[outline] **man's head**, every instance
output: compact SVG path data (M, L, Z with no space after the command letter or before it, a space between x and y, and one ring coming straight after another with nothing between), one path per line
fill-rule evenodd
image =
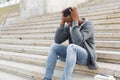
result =
M69 25L67 26L72 26L72 21L73 21L71 16L71 12L69 12L73 9L70 7L68 8L66 8L63 12L64 19L67 24Z

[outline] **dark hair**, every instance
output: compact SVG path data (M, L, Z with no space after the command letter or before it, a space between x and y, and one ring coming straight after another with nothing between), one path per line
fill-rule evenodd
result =
M65 9L64 12L63 16L66 17L70 15L71 14L70 11L71 10L73 9L70 7L69 7Z

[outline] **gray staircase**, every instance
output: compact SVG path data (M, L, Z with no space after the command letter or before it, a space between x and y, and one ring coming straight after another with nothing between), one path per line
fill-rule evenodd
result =
M22 21L18 23L1 28L0 35L0 76L5 75L0 78L0 80L11 80L14 76L16 80L41 80L44 76L45 67L49 48L52 43L54 43L54 36L56 29L59 25L61 17L61 13L52 13L54 14L49 14L41 16L38 16L34 18L29 18L28 20ZM97 64L98 62L99 68L96 70L89 70L86 66L76 65L73 75L73 80L93 80L95 74L103 73L104 74L114 75L117 79L118 80L120 80L120 25L120 1L117 2L110 2L98 5L89 6L81 9L79 9L80 17L84 17L92 21L95 25L94 30L95 28L95 36L96 50L98 57ZM64 62L62 62L58 60L56 67L55 72L53 79L54 80L60 80L62 75L62 73L64 66ZM68 45L68 41L62 44L64 45ZM9 76L7 77L3 77L5 76Z

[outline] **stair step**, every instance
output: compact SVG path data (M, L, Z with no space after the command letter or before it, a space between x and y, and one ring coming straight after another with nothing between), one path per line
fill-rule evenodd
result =
M26 24L26 26L22 26L10 27L5 27L7 28L0 31L6 31L4 32L9 31L23 30L27 30L40 29L55 29L60 25L58 24L53 24L55 25L52 24L50 25L41 25L43 26L39 25L31 25L27 26ZM108 25L94 25L95 30L100 29L120 29L119 24L118 25L116 24L112 24Z
M12 52L4 51L0 51L0 59L3 60L13 61L18 62L30 64L38 65L41 66L39 65L43 66L42 62L43 63L47 62L46 61L47 55L46 53L46 56L37 55L33 53L34 54L24 53L20 53Z
M82 14L78 17L84 17L88 19L92 20L96 21L94 20L105 19L118 18L120 18L120 13L109 13L105 14L91 15L87 14L87 15ZM32 23L37 22L41 22L45 21L43 22L48 21L61 20L61 15L55 17L54 16L52 17L43 18L42 20L41 16L39 19L39 17L35 19L28 20L17 23L16 24L18 25L22 23L23 24Z
M44 56L45 52L46 54L49 49L48 47L34 46L25 46L11 45L0 45L0 49L2 50L14 52L27 53L34 54L32 53L37 54L43 54Z
M108 4L104 6L100 5L99 4L99 9L96 5L93 9L93 7L91 7L80 9L81 11L81 13L88 12L92 12L97 11L95 12L100 11L98 12L105 10L103 11L113 9L119 9L120 5L119 7L120 3L119 1L117 4L111 4L113 5ZM105 8L105 6L106 6L106 7Z
M118 18L112 18L114 19L109 19L95 20L91 20L93 21L95 25L99 25L112 24L119 24L120 23L120 19ZM30 25L36 25L37 24L42 25L47 24L51 25L52 23L57 24L61 23L60 22L60 20L55 20L53 21L41 21L33 22L25 24L22 24L22 23L18 25L10 25L15 27L16 26Z
M45 68L41 66L32 65L28 64L20 63L15 62L7 61L0 60L0 65L3 65L1 66L0 67L0 69L4 69L2 70L6 71L19 75L28 77L32 79L33 80L39 80L43 79L45 70ZM88 74L84 74L78 73L80 74L74 73L73 75L73 79L76 80L84 80L82 79L87 80L90 78L90 80L93 80L93 76L87 75ZM54 78L52 79L56 80L60 80L60 79L62 75L62 71L56 70L55 69ZM10 65L13 64L15 65Z
M80 17L84 17L92 20L103 19L117 18L119 18L120 17L119 14L120 10L118 9L113 9L115 10L110 10L97 12L89 13L85 14L87 13L82 14L80 13L81 14ZM50 16L52 17L47 17L43 19L41 17L37 17L36 19L31 18L33 19L29 20L17 23L18 24L25 23L23 24L28 23L33 22L31 23L35 22L48 21L53 20L51 21L56 20L60 19L59 20L61 19L61 15L54 17ZM117 14L119 15L114 15Z
M44 74L43 76L44 72L44 67L42 67L34 65L29 65L31 64L27 65L29 64L20 63L9 61L0 60L0 70L6 71L14 74L26 77L30 78L34 80L35 79L36 80L40 79L39 80L43 78Z
M30 26L29 23L25 24L16 25L16 26L11 25L10 27L6 27L7 29L18 29L19 30L19 29L24 29L24 28L31 29L31 28L51 28L51 27L58 27L59 26L59 23L56 23L56 24L54 23L54 24L47 25L47 24L41 25L42 27L40 27L40 24L35 24L36 22L31 21L34 23L34 25L31 24ZM107 26L107 27L112 26L113 28L116 28L112 26L113 24L111 24L108 26L107 25L95 25L95 28L98 28L96 26L101 26L102 27L102 26ZM40 22L40 21L37 21L37 22ZM49 22L47 21L47 22ZM57 19L58 20L58 19ZM115 26L115 25L114 25ZM118 27L119 28L119 27Z
M27 28L19 29L20 28L16 29L12 28L12 31L11 29L9 30L2 30L0 33L1 34L17 34L30 33L55 33L55 32L57 28L58 27L53 26L55 27L45 28L41 28L39 25L39 28L31 28L25 29ZM101 32L102 34L103 30L105 32L111 32L112 31L113 32L120 31L120 27L118 25L114 26L116 25L110 26L97 26L96 24L95 29L96 34L97 33Z
M119 39L120 38L120 34L118 33L95 33L95 37L98 38L98 37L100 38L104 37L102 38L118 38Z
M0 39L12 39L23 40L27 40L25 39L30 40L35 40L44 39L47 40L45 39L51 40L55 39L54 38L53 39L54 35L36 35L38 34L34 35L28 35L30 34L26 35L2 35L1 34Z
M0 44L4 44L13 45L17 45L15 46L19 45L32 46L47 46L47 47L51 45L53 42L54 44L54 40L9 40L5 39L7 40L0 40ZM96 46L98 49L101 48L108 48L108 50L112 49L117 50L119 51L120 47L120 41L95 41L96 45ZM62 44L67 45L68 45L68 42L65 42Z
M120 41L120 34L118 33L95 33L95 40L98 41Z
M10 25L14 27L18 26L31 25L38 25L38 24L40 25L44 25L48 24L46 25L50 24L50 26L53 22L55 24L59 24L60 22L60 20L58 19L53 21L49 20L51 21L45 21L47 22L43 21L39 21L27 23L22 23L24 24L20 23L21 24L16 24Z
M22 35L29 34L37 34L41 35L48 34L55 34L56 30L57 29L44 30L38 29L34 29L36 30L30 30L16 31L12 31L4 32L4 31L0 33L0 35L18 35L21 34L19 35L24 34ZM110 29L98 29L100 30L95 30L95 34L98 33L102 33L104 35L106 33L110 33L117 34L118 32L118 35L120 30L118 29L112 29L114 30Z
M74 72L78 72L82 71L90 74L101 74L114 75L117 79L118 77L118 80L120 79L120 65L118 64L105 63L101 62L97 62L97 63L99 67L97 70L90 70L86 67L81 65L76 65ZM64 64L66 63L60 61L58 62L57 63L57 68L59 69L60 68L64 68Z
M11 27L13 26L9 27L5 27L7 28L2 31L7 31L20 30L24 30L28 29L26 30L30 29L28 30L33 29L47 29L56 28L60 25L58 24L53 24L55 25L51 24L52 25L27 25L21 26L17 26ZM42 27L41 28L41 26L42 26Z
M10 31L2 31L1 30L0 35L3 34L18 34L31 33L55 33L56 29L57 28L53 28L51 29L34 29L22 30Z
M13 34L15 35L11 34L7 35L8 34L4 35L6 34L0 36L0 40L3 39L11 39L24 40L44 40L42 39L47 40L54 40L54 35L56 34L52 33L46 33L48 34L44 33L40 33L42 34L37 33L35 34ZM95 39L101 41L120 41L120 34L118 33L95 33Z
M120 41L95 41L97 49L98 48L108 48L108 50L112 49L120 51Z
M31 23L33 24L26 23L28 24L22 24L18 25L14 24L15 25L10 25L5 27L4 26L5 30L14 29L18 29L16 28L20 29L24 28L22 29L27 28L32 28L36 27L39 28L37 27L42 28L50 28L54 26L55 28L55 26L58 27L60 25L57 23L47 25L49 24L39 24L36 22L33 23L35 24ZM43 27L40 27L41 26ZM4 30L4 29L3 28L3 30Z
M39 46L41 45L46 46L44 45L48 46L55 41L53 40L12 40L14 39L10 40L11 39L7 40L9 39L3 39L5 40L0 40L0 44L7 44L20 45L26 45L35 46Z
M44 37L48 38L49 36L47 35L52 35L49 37L54 37L56 30L57 29L52 30L54 29L46 30L42 30L38 29L40 30L30 30L16 31L4 32L4 31L0 33L0 38L3 38L5 35L7 39L7 35L8 37L12 36L10 37L14 36L17 37L15 36L19 37L23 36L24 38L24 36L28 37L31 36L32 37L40 35L38 36L40 37ZM106 37L106 39L111 37L112 39L112 37L120 39L119 38L119 32L120 30L118 29L112 29L114 30L110 29L112 30L102 29L98 29L100 30L95 30L95 37L97 38L101 38L99 37L103 38ZM32 36L33 35L35 36Z
M25 46L16 46L18 47L11 45L13 46L8 45L10 46L7 45L3 47L1 47L0 46L1 50L5 50L4 51L0 51L1 57L1 58L4 57L2 58L6 57L3 55L13 55L14 54L15 55L17 51L18 53L16 56L20 55L19 56L23 55L23 58L28 55L28 57L31 55L34 57L35 54L36 56L37 54L38 57L35 56L37 59L36 61L41 57L38 56L39 54L40 55L47 56L49 48L50 47L33 47L27 46L29 47ZM116 63L120 63L120 52L118 51L108 51L98 50L96 51L98 55L98 60L100 61L109 62L113 63L111 62ZM27 62L32 62L32 60L34 59L29 59L31 60ZM37 62L34 62L33 63L37 64L35 63ZM8 53L10 54L5 54ZM20 58L22 59L21 56ZM34 54L33 56L32 53L33 54ZM115 57L116 55L116 59ZM25 59L27 59L26 57ZM22 61L21 59L20 61ZM11 52L8 52L9 51ZM20 53L22 54L19 54ZM27 54L24 54L25 53Z
M105 20L115 18L120 18L120 13L114 13L112 14L103 14L90 16L85 15L87 16L80 16L83 17L88 18L88 19L96 21L95 20L107 19Z
M14 33L12 34L12 33L0 34L0 36L4 35L32 35L39 34L40 36L45 35L49 35L50 34L55 35L55 32L47 32L49 33L45 32L33 31L31 32L23 32L16 34L18 33Z
M107 2L101 2L101 3L99 1L100 5L99 5L96 3L97 5L90 5L90 6L88 6L87 7L85 6L85 8L91 8L91 9L96 9L97 8L98 9L98 8L110 7L110 6L119 5L120 4L120 1L117 0L117 1L114 0L115 1L113 5L113 1L110 0L112 2L109 2L107 1ZM95 2L96 2L96 1Z
M32 78L38 78L40 79L42 75L43 78L44 71L44 67L30 64L18 63L19 62L8 61L0 60L0 65L2 65L0 68L1 69L7 71L5 70L12 72L14 71L14 73L22 76L26 75L24 76L31 78L31 74L32 76ZM113 75L118 78L120 78L120 66L119 64L115 64L107 63L98 62L99 68L96 70L90 70L86 67L81 65L76 65L74 72L78 72L78 73L82 71L83 72L85 72L91 74L100 74L98 73ZM56 69L62 70L60 69L64 67L64 62L58 61L56 67L57 65ZM42 64L45 66L46 64L46 62L43 63L45 64L41 63ZM13 64L15 65L10 65ZM29 71L29 76L28 74ZM42 62L41 60L40 62ZM12 71L11 69L12 67Z
M32 80L24 77L22 77L18 76L13 74L1 71L0 72L0 80Z
M86 15L91 16L104 15L104 14L108 15L106 14L115 14L120 12L120 9L119 8L116 8L107 10L97 11L93 11L89 12L88 10L85 10L83 14L81 10L80 14L82 14L82 16L88 16Z
M120 64L120 52L116 51L109 51L97 50L96 53L97 51L98 61L107 62L116 63Z

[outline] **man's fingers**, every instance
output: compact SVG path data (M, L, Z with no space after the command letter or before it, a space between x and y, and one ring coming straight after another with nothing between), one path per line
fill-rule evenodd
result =
M76 7L72 7L72 11L74 12L78 10L77 9Z
M73 11L74 10L78 9L76 7L72 7Z

